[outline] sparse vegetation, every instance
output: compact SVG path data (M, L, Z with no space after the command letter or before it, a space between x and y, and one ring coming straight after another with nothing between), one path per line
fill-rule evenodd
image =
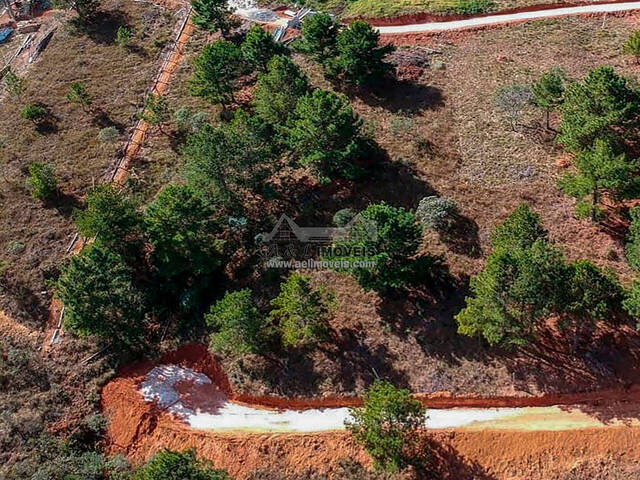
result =
M57 181L52 168L51 165L43 163L35 163L29 166L29 177L27 180L27 184L31 191L32 196L37 199L44 201L49 199L57 192Z

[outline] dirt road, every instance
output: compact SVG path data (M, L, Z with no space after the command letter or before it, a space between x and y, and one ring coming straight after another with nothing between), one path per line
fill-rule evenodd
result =
M458 30L468 28L473 28L541 19L575 15L611 13L640 10L640 2L626 2L620 3L600 4L522 12L507 14L497 14L452 21L432 22L393 26L382 26L374 27L382 34L398 34L432 32Z

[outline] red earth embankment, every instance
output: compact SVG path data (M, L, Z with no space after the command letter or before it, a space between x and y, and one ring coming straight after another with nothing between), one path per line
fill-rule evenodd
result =
M119 377L104 387L102 394L103 411L109 418L109 451L126 455L134 462L141 462L162 448L183 449L195 447L201 456L211 460L216 467L227 469L238 480L244 479L255 469L268 466L291 472L303 472L308 469L330 473L337 469L339 459L347 457L368 465L368 455L344 432L328 432L316 434L292 434L218 433L193 430L144 400L138 391L139 384L154 364L146 362L123 369ZM427 440L435 450L435 466L447 479L541 480L568 469L579 461L590 460L640 462L640 427L608 426L609 427L548 431L496 430L479 430L467 429L430 431ZM202 345L188 345L162 358L164 363L174 363L205 373L234 399L260 406L285 406L291 408L324 405L322 399L292 400L233 395L227 379L216 361ZM632 389L629 394L615 391L537 398L487 399L463 399L447 397L422 397L427 406L438 406L515 405L546 405L552 402L589 399L593 404L638 398L638 389ZM357 398L328 399L326 406L334 406L360 403Z

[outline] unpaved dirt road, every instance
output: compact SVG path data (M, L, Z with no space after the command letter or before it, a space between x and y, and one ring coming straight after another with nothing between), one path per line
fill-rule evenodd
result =
M348 408L319 408L302 410L259 408L230 401L227 396L206 374L178 365L167 364L157 366L150 370L138 389L146 402L152 402L181 422L196 430L249 432L308 433L344 430L346 421L351 418ZM609 418L606 423L581 411L579 407L559 406L541 407L497 408L467 408L427 409L426 429L444 429L449 428L477 430L482 429L522 431L554 431L623 426L640 426L640 420L636 418Z
M575 15L611 13L628 11L640 9L640 2L627 2L621 3L600 4L560 8L505 14L497 14L458 20L438 22L432 22L394 26L384 26L374 27L382 34L399 34L432 32L458 30L468 28L474 28L502 24L567 16Z

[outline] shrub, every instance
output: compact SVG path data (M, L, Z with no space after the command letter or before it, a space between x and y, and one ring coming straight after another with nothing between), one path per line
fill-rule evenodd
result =
M496 92L494 98L494 105L505 114L513 131L516 131L523 113L527 105L529 105L533 99L533 93L529 87L521 85L507 85L499 88Z
M205 317L206 324L215 331L210 336L210 345L215 352L239 354L257 352L261 342L261 328L263 323L259 313L252 300L249 288L230 293L226 292L222 299L212 305L209 312Z
M635 319L636 323L636 328L640 329L640 280L636 279L633 283L631 287L626 293L626 297L623 302L623 308L631 317Z
M416 217L424 227L442 231L446 231L450 229L455 222L455 216L457 212L457 207L454 201L442 197L432 196L422 198L416 210Z
M347 428L352 434L357 442L362 445L373 459L375 468L395 472L400 470L407 466L420 460L411 449L412 444L416 440L417 432L424 427L426 419L426 412L420 401L412 398L408 390L395 388L391 383L377 381L365 392L363 407L350 410L352 419L345 422Z
M162 133L162 125L170 119L171 113L169 106L164 96L156 94L151 94L146 97L143 110L142 112L138 114L138 118L146 122L151 126L156 126Z
M57 190L57 181L52 169L51 165L43 163L34 163L29 166L29 176L27 180L27 184L31 191L32 196L37 199L43 201L52 197Z
M112 144L118 142L120 137L120 133L116 127L110 126L112 127L106 127L100 130L98 136L99 142L107 144Z
M346 208L337 211L333 217L333 223L338 227L344 227L355 218L356 212L350 208Z
M8 71L5 76L5 85L8 93L15 97L20 97L26 88L25 80L21 77L14 73L10 71Z
M131 43L133 36L132 30L124 26L119 26L116 32L115 42L119 47L124 48L128 47Z
M21 111L20 114L23 119L28 120L36 124L43 120L47 115L48 113L46 108L42 106L31 103L24 106Z
M333 295L324 288L315 288L311 286L310 278L294 271L280 287L280 294L270 302L274 309L269 314L270 319L277 327L281 335L282 342L285 347L300 347L316 343L325 340L328 332L327 318L333 308Z
M81 106L84 111L87 107L92 104L92 100L91 96L83 82L73 82L70 87L69 92L65 95L68 101L73 104L77 104Z
M624 53L635 57L637 63L640 63L640 30L635 30L630 36L624 44L622 48Z
M175 111L174 116L174 120L178 129L183 132L188 133L196 133L200 131L209 120L209 115L206 111L193 112L191 108L187 106L184 106Z
M452 7L446 10L459 15L475 15L487 12L491 10L495 7L495 3L491 0L458 0L456 4Z
M217 469L213 469L209 462L197 459L195 450L187 450L183 452L179 452L165 449L157 453L145 464L134 473L132 480L232 480L225 470Z

